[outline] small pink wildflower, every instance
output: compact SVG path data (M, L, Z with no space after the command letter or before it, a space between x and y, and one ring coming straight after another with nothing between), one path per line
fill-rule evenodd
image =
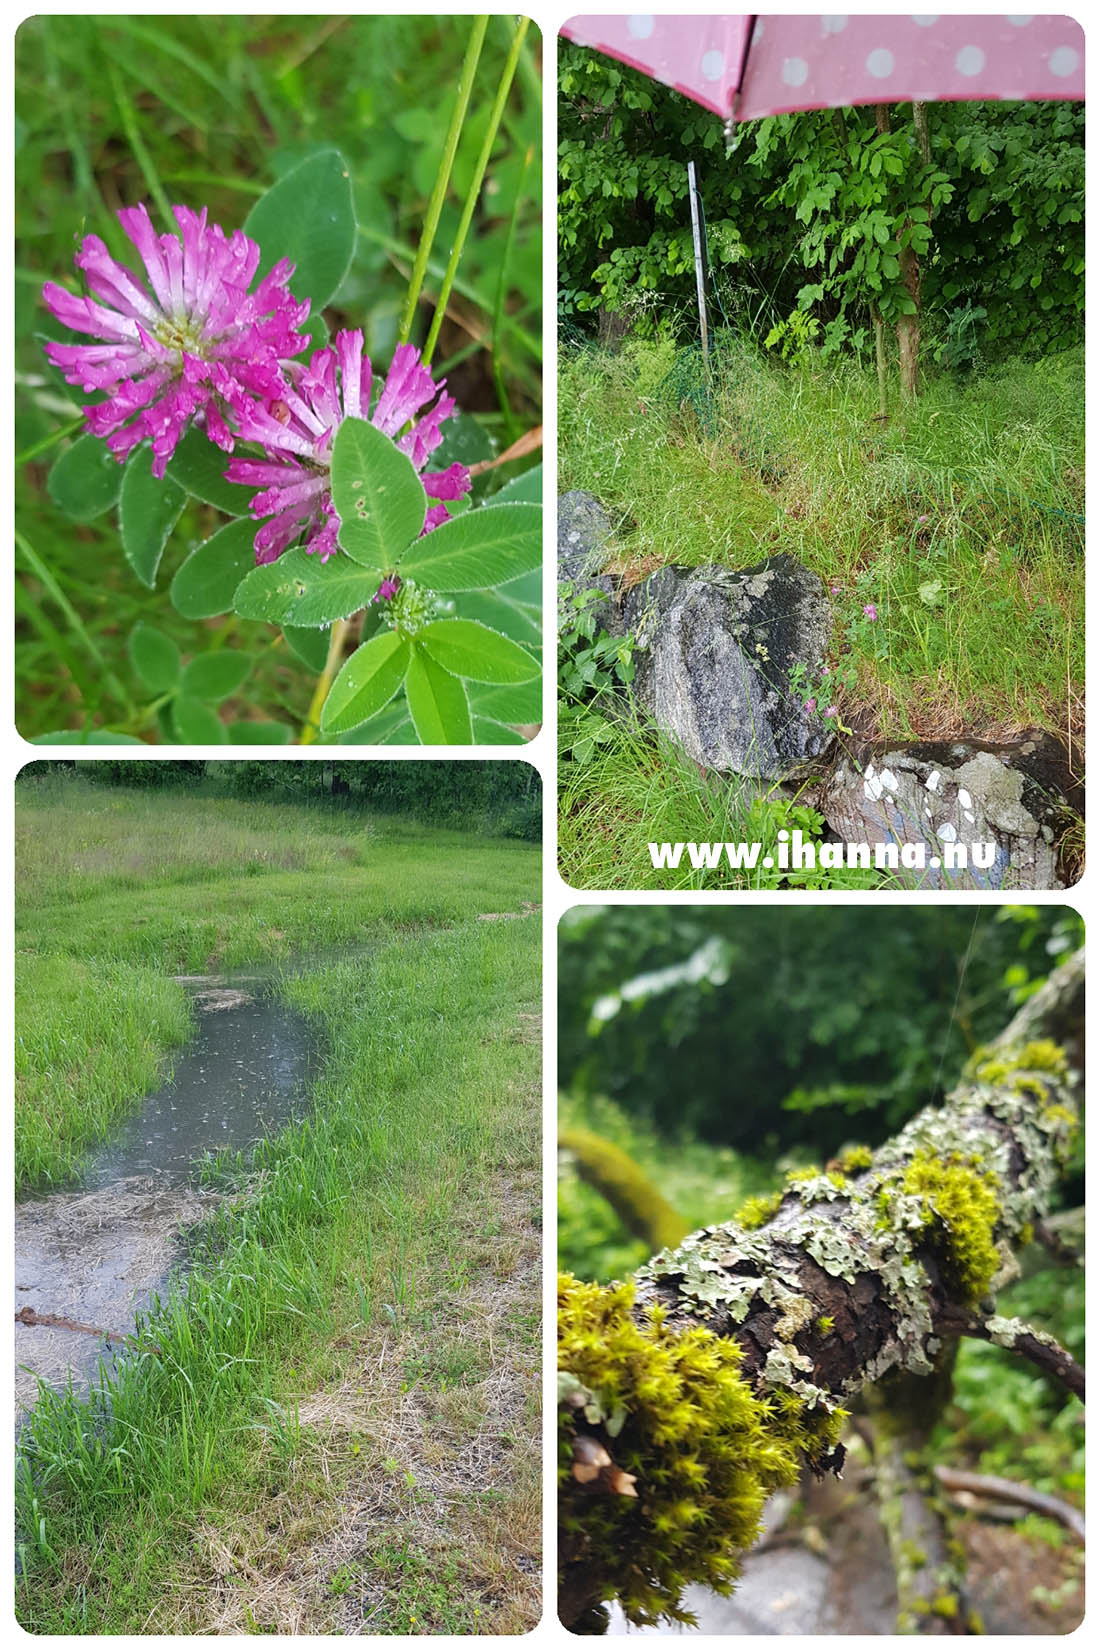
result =
M811 697L804 701L804 710L812 712L816 707L816 699Z
M833 595L837 595L841 593L842 588L843 587L837 584L830 585L830 590Z
M923 514L918 517L918 524L922 525L927 523L930 519L927 514Z
M305 531L307 549L325 560L337 550L340 519L333 505L330 486L331 447L337 429L346 417L364 418L391 437L417 468L429 499L440 500L426 511L425 534L448 518L444 501L459 499L470 489L467 467L457 462L444 471L423 473L430 456L443 440L439 425L454 412L454 399L443 393L432 403L443 382L435 383L414 345L398 346L373 412L370 408L373 372L369 358L364 357L362 331L336 333L331 347L318 351L307 365L291 363L279 389L262 404L253 403L239 418L239 436L262 444L267 461L235 457L225 472L228 481L264 487L249 503L253 517L270 517L259 529L254 540L257 564L273 562ZM397 433L420 414L403 436Z
M249 292L259 262L261 249L239 229L229 236L183 205L172 208L181 234L156 235L144 205L119 210L120 223L144 262L149 286L113 258L99 236L88 235L74 258L94 296L78 297L50 281L43 288L43 300L57 319L70 328L105 341L98 344L46 343L45 354L72 385L106 393L106 400L84 407L88 427L121 462L144 439L152 442L154 476L162 477L178 442L192 421L203 419L207 436L226 451L233 450L233 432L223 413L239 413L252 396L273 395L279 382L281 363L299 353L308 341L294 330L309 316L309 301L298 304L286 286L295 266L283 259Z
M873 623L877 620L878 614L876 606L872 603L866 603L862 610L863 616Z
M831 705L822 712L824 718L832 718L837 716L837 708L835 705Z
M401 587L401 580L396 576L383 578L375 594L371 599L372 604L381 601L391 601Z

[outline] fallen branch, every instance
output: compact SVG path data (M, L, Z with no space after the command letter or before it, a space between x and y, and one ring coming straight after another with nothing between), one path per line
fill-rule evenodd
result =
M1083 1402L1085 1398L1085 1370L1055 1338L1043 1331L1032 1328L1019 1320L995 1316L984 1318L960 1309L945 1310L943 1323L958 1335L980 1339L1015 1353L1033 1364Z
M1031 1509L1056 1520L1072 1531L1083 1543L1085 1538L1085 1516L1076 1508L1058 1498L1023 1484L999 1477L979 1474L938 1465L934 1470L935 1475L945 1490L964 1492L981 1497L1011 1502Z
M38 1313L35 1309L29 1306L25 1306L15 1314L15 1322L28 1327L51 1327L84 1333L103 1338L109 1343L120 1342L132 1338L121 1332L114 1332L81 1323L64 1316Z
M1048 1206L1077 1128L1078 1072L1048 1034L1055 1027L1075 1047L1083 993L1083 958L1078 954L1055 971L990 1048L981 1052L944 1106L925 1108L885 1147L847 1152L830 1170L799 1173L770 1205L756 1200L743 1219L710 1226L653 1257L628 1283L605 1289L563 1278L559 1307L562 1457L560 1614L565 1625L590 1631L601 1626L601 1601L615 1597L638 1626L687 1617L679 1598L691 1581L728 1593L738 1574L739 1553L753 1543L766 1496L794 1480L804 1460L819 1472L840 1469L845 1400L888 1375L930 1375L947 1343L958 1338L960 1311L991 1324L990 1291ZM608 1459L594 1478L584 1464L594 1442ZM636 1495L613 1493L627 1479Z

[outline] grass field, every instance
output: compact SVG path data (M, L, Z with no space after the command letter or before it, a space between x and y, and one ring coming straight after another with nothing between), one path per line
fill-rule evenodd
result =
M181 968L281 958L285 998L315 1022L326 1055L309 1116L220 1170L221 1184L238 1194L192 1235L193 1263L106 1392L42 1397L23 1436L18 1478L19 1622L34 1633L525 1632L539 1616L539 920L477 921L538 899L538 853L530 847L384 821L330 820L322 809L116 793L62 777L19 785L19 949L24 962L20 1024L36 1027L22 1057L40 1084L60 1032L49 1016L81 1019L93 995L112 1001L114 970L123 969L128 1012L102 1018L99 1035L122 1063L158 980ZM73 1089L58 1173L107 1122ZM49 1109L40 1085L22 1098L16 1140ZM151 1061L179 1033L166 1014L162 1035L145 1028ZM369 955L333 960L338 949L368 940Z
M614 524L613 565L632 581L665 564L747 566L778 552L792 553L818 573L830 591L834 614L828 693L844 723L866 737L917 739L963 736L996 739L1037 724L1062 736L1079 767L1083 715L1084 579L1083 355L1074 352L1037 363L1011 362L965 378L933 374L918 402L880 422L874 376L851 363L784 367L735 342L719 358L710 426L703 428L684 398L699 377L669 346L632 343L619 355L584 349L562 354L559 391L560 489L582 488L599 496ZM562 707L561 871L575 887L618 887L629 858L629 886L692 886L684 872L647 877L646 841L734 839L754 803L659 748L651 728L608 718L587 762L571 760L578 720Z

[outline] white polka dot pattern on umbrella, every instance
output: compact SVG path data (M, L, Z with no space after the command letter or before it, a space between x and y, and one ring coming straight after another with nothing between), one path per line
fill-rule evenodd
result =
M849 14L780 14L762 18L745 15L621 14L578 16L561 31L569 38L587 42L658 79L725 117L737 98L736 117L741 120L802 109L912 100L1084 98L1084 40L1081 25L1065 15ZM736 78L745 64L740 88Z
M960 49L955 58L955 65L959 73L968 77L974 77L981 73L985 65L985 54L979 46L969 45Z
M1076 71L1079 61L1079 55L1076 50L1068 46L1060 46L1051 51L1048 61L1051 73L1058 77L1068 77Z

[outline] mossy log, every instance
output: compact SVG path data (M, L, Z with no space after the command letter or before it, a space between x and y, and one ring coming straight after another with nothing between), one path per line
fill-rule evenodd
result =
M616 1597L637 1625L689 1618L679 1600L689 1582L730 1592L768 1494L795 1480L805 1460L817 1471L840 1470L845 1400L888 1376L927 1376L959 1334L982 1334L1083 1390L1082 1372L1049 1338L995 1314L992 1292L1015 1274L1013 1248L1027 1242L1044 1216L1076 1133L1078 1112L1077 1030L1083 1011L1083 956L1062 964L990 1047L980 1052L944 1105L925 1108L887 1145L793 1180L773 1213L753 1230L735 1221L705 1228L655 1256L626 1283L606 1288L563 1277L559 1298L561 1619L577 1632L601 1630L603 1602Z

